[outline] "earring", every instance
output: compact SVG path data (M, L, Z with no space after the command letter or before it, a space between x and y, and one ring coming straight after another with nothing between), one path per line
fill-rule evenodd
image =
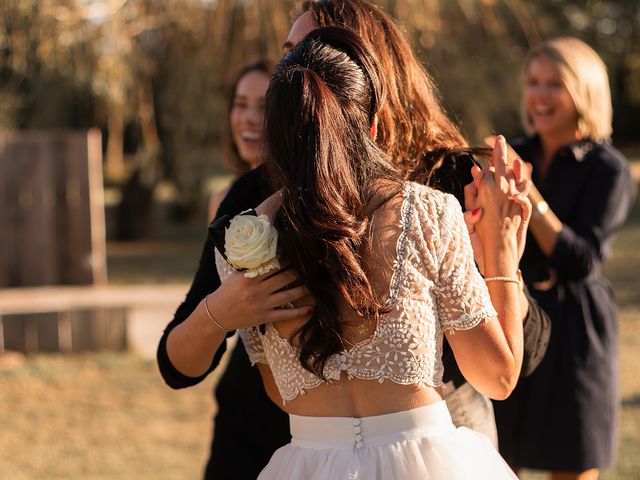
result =
M583 135L586 133L587 127L586 122L582 114L578 114L577 123L576 127L577 127L578 132Z

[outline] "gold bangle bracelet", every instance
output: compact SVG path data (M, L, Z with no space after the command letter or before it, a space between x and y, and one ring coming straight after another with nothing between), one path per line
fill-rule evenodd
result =
M208 297L208 295L206 295L204 299L205 310L207 315L212 322L221 329L226 332L229 332L230 330L221 325L212 315L210 312L207 301Z

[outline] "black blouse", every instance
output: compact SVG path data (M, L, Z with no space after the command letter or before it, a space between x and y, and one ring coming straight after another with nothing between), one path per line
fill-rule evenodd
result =
M221 284L216 268L215 261L214 248L207 238L204 243L197 271L185 299L175 313L174 317L165 329L158 346L157 355L158 366L165 381L169 386L176 389L192 386L199 383L207 377L209 373L215 369L226 349L226 342L222 343L215 355L209 368L204 374L198 377L190 377L183 374L175 368L168 357L166 346L167 336L175 327L187 319L206 295L216 290ZM269 196L265 179L265 168L261 166L244 175L235 182L221 203L216 215L216 219L226 215L234 216L247 209L256 207ZM228 369L233 369L234 365L229 365ZM229 336L236 332L229 332Z
M526 284L548 281L552 276L559 283L580 281L600 274L600 263L610 257L616 232L626 220L635 195L635 185L629 172L628 162L620 152L608 144L583 140L563 148L558 151L543 180L538 177L536 165L541 154L539 137L514 139L512 146L521 156L533 165L533 182L558 218L563 222L563 228L551 256L547 257L541 252L531 234L522 264Z

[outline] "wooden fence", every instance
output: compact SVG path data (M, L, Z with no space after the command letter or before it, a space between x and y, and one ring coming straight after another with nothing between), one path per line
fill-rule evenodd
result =
M14 132L0 133L0 288L65 284L81 285L106 283L106 257L103 198L101 140L99 131L84 132Z
M103 350L122 350L131 348L147 355L153 355L162 332L189 287L184 284L134 286L124 285L39 287L34 288L0 289L0 355L6 350L21 351L26 353L39 352L61 352L66 353Z
M87 132L0 132L0 289L7 289L9 296L14 288L59 285L104 285L107 278L101 143L100 131L94 130ZM35 298L18 313L0 312L0 343L4 347L25 352L86 350L108 348L122 348L126 343L125 319L121 308L94 308L89 306L84 311L64 312L39 309Z

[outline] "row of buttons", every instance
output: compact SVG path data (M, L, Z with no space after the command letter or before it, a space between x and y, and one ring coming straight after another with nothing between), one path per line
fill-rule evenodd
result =
M353 429L355 437L355 441L356 441L355 445L357 449L361 449L363 446L362 438L361 434L360 419L356 418L353 418Z

